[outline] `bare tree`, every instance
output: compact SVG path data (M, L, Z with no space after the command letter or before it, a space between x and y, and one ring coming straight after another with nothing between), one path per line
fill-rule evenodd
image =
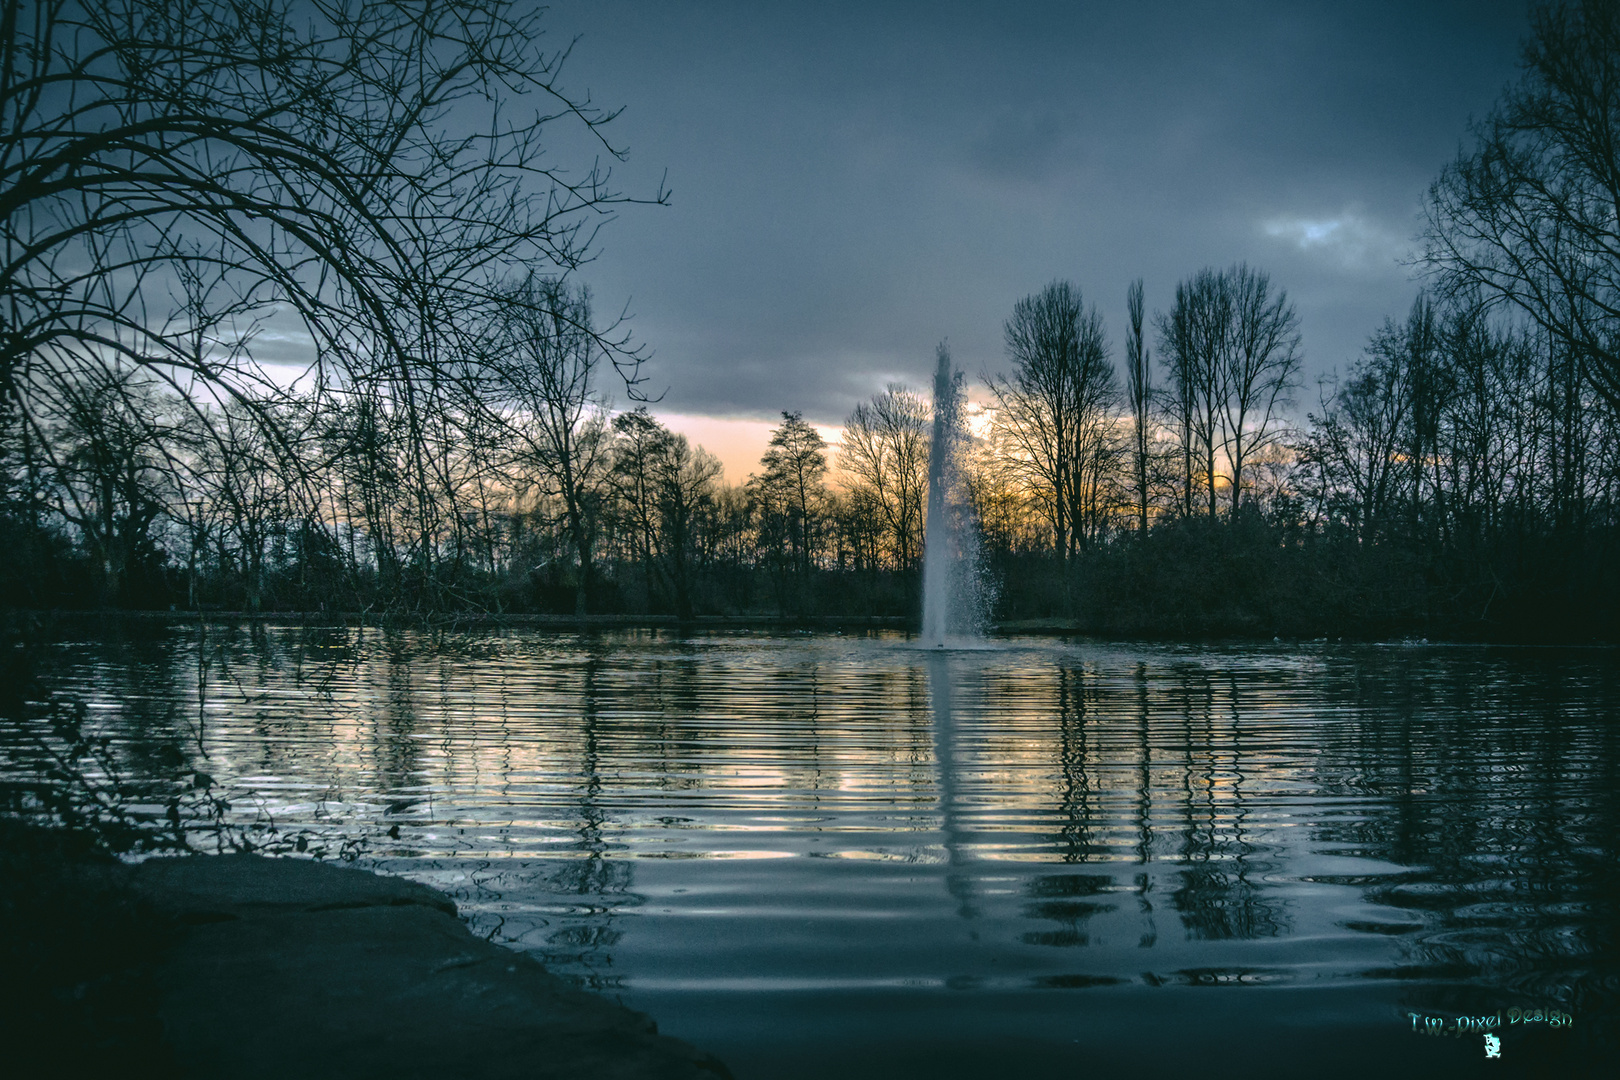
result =
M929 452L929 408L921 396L899 384L891 384L880 394L857 406L845 423L839 457L840 466L871 499L871 506L886 527L897 569L910 574L921 559L923 516Z
M1268 275L1241 264L1223 274L1230 299L1230 332L1219 382L1224 397L1220 414L1224 450L1231 476L1231 509L1235 513L1240 506L1245 466L1251 458L1275 444L1281 432L1284 409L1295 386L1300 363L1298 318L1283 289L1272 293Z
M1005 558L1015 552L1038 550L1050 539L1050 523L1038 509L1038 501L1031 495L1023 470L1017 466L1017 448L1007 445L1009 434L1003 427L992 427L990 438L967 454L963 472L974 516L982 533L984 550Z
M701 447L692 447L685 436L671 433L661 441L655 471L658 483L659 505L663 537L662 547L665 571L672 583L677 617L688 621L694 617L694 581L702 529L713 508L718 480L724 472L719 459Z
M1191 517L1193 510L1195 439L1193 429L1193 419L1198 382L1195 371L1195 350L1192 339L1192 329L1185 305L1178 303L1169 314L1156 314L1161 355L1169 360L1171 382L1161 392L1164 409L1172 421L1177 453L1180 460L1178 492L1179 512L1183 518Z
M1139 536L1146 537L1148 528L1150 442L1152 438L1152 408L1153 394L1150 357L1143 330L1144 316L1143 281L1139 278L1129 286L1127 294L1128 329L1126 343L1126 370L1127 398L1132 417L1131 462L1136 491Z
M318 505L321 463L289 445L268 405L282 390L265 368L274 341L304 339L305 391L326 398L366 397L379 424L400 431L397 492L411 504L399 521L424 572L432 566L450 484L446 467L458 438L446 423L468 400L460 364L468 335L505 299L496 283L520 267L565 274L589 256L602 210L622 201L601 167L569 172L545 157L542 134L558 122L582 128L610 161L623 153L602 137L613 114L563 92L557 82L566 50L546 51L540 9L493 0L447 4L429 0L0 0L0 394L36 443L78 384L117 385L124 372L139 371L190 401L200 417L229 400L268 432L271 464L299 475L305 505ZM634 389L640 357L616 326L591 332ZM525 117L511 107L517 95L542 106Z
M1060 561L1065 561L1088 536L1084 527L1106 459L1115 386L1106 338L1096 308L1084 309L1079 290L1069 282L1055 281L1042 292L1019 301L1004 328L1008 358L1014 363L1013 374L988 380L997 403L996 422L1018 468L1026 474L1050 520Z
M172 480L163 443L163 407L153 386L129 379L74 387L51 433L51 445L56 448L56 511L77 529L99 575L103 604L116 604L123 600L130 578L155 569L157 559L155 527L169 503L165 492Z
M663 540L661 534L659 477L657 460L661 453L661 445L670 434L644 407L613 418L614 443L612 453L613 465L609 480L615 495L614 509L622 524L628 528L630 544L643 573L647 609L654 610Z
M1522 81L1508 90L1490 117L1474 128L1476 145L1448 166L1429 191L1424 262L1449 297L1477 295L1486 302L1514 306L1583 359L1587 376L1612 405L1620 405L1620 225L1615 214L1620 201L1620 8L1605 0L1538 5L1532 12L1532 36L1524 48Z
M510 426L519 441L521 463L560 501L578 565L575 614L585 615L593 568L593 547L610 465L610 433L605 400L598 395L594 384L602 352L592 329L588 294L557 280L531 276L513 290L495 334L488 363L492 392L510 411Z
M1350 525L1363 543L1373 542L1397 500L1402 482L1402 451L1412 403L1412 373L1399 329L1387 323L1342 383L1324 383L1321 396L1321 413L1308 416L1312 429L1303 446L1303 457L1318 473L1318 482L1330 491L1342 492L1351 511Z
M1444 376L1440 362L1440 343L1434 308L1425 295L1419 294L1410 310L1400 344L1404 350L1405 362L1410 371L1411 407L1405 451L1412 473L1409 491L1413 518L1417 522L1425 502L1425 478L1430 472L1430 463L1437 452L1438 420L1444 394Z
M748 486L755 506L761 548L769 554L776 567L782 608L789 607L789 581L798 583L792 599L802 613L806 608L810 575L821 547L824 512L827 498L823 480L827 471L826 444L817 431L797 412L783 412L783 423L773 432L767 452L762 458L763 472L750 477Z
M384 404L368 394L358 394L313 406L318 410L323 438L320 471L336 481L331 504L337 532L347 551L349 566L357 572L365 565L383 591L392 590L399 586L400 547L398 543L400 456L401 434Z
M1300 363L1298 318L1284 291L1273 293L1268 275L1240 264L1223 271L1205 270L1179 284L1171 311L1158 317L1161 351L1169 358L1172 384L1171 410L1179 422L1183 460L1183 513L1190 513L1195 470L1205 489L1209 517L1215 518L1221 466L1226 466L1233 512L1241 505L1245 466L1256 456L1276 444L1282 432L1283 413L1296 382Z
M624 513L634 526L650 588L653 577L662 575L678 617L686 621L694 617L694 576L703 516L712 508L716 495L716 482L723 471L720 461L701 447L694 449L685 437L669 431L643 408L616 417L613 480Z
M191 462L198 489L213 506L214 536L223 570L234 561L248 610L259 611L264 600L267 564L274 529L284 526L292 508L286 491L279 482L283 473L255 415L230 402L206 423L193 426L196 431ZM277 416L278 425L285 434L292 427Z
M1208 514L1213 520L1217 506L1217 456L1220 444L1220 423L1225 403L1224 382L1231 339L1233 300L1227 276L1207 269L1178 284L1172 310L1157 317L1161 352L1169 359L1172 385L1171 409L1177 418L1183 459L1183 514L1192 514L1194 483L1201 480L1207 491Z

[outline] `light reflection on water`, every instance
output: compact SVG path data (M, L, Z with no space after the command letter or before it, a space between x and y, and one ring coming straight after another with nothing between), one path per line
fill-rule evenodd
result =
M275 630L211 632L202 711L206 770L227 786L238 817L365 840L363 864L424 880L453 894L476 930L533 951L557 971L654 1014L665 1030L694 1039L749 1076L884 1073L927 1058L930 1075L982 1075L984 1056L1053 1066L1154 1052L1155 1025L1200 1023L1205 1046L1233 1034L1270 991L1281 992L1307 1050L1314 1025L1338 1025L1428 1068L1451 1050L1401 1030L1410 1011L1454 1014L1553 1004L1589 1020L1576 1034L1591 1051L1620 996L1615 947L1620 895L1620 734L1613 654L1409 646L1222 648L1012 641L992 650L926 652L897 637L466 634ZM184 747L199 712L196 638L182 629L151 639L62 646L60 685L86 694L134 752L166 742ZM1188 988L1224 988L1235 994L1185 999Z

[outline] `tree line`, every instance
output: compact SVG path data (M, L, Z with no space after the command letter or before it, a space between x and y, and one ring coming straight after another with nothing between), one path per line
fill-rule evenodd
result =
M547 307L519 305L487 329L486 355L465 362L478 403L418 418L361 396L285 392L204 407L135 370L77 382L41 433L13 422L5 430L13 603L315 610L916 616L923 547L931 405L920 393L895 384L854 408L832 446L798 413L785 413L755 474L728 486L718 460L640 408L614 411L598 385L606 360L593 341L587 295L533 280L524 289L550 289ZM1308 632L1328 626L1447 631L1535 615L1598 619L1596 598L1609 595L1620 478L1620 430L1614 406L1584 377L1578 354L1540 329L1495 318L1486 306L1418 299L1404 319L1385 321L1353 364L1316 385L1302 424L1290 419L1304 392L1296 311L1265 273L1241 265L1188 276L1167 310L1148 316L1132 283L1122 378L1098 313L1071 283L1057 282L1017 303L1005 324L1006 372L986 377L984 419L973 435L964 475L1005 619L1062 618L1100 629L1175 632Z
M0 581L9 605L592 613L918 615L931 403L897 384L855 407L833 447L797 412L785 412L756 473L727 486L717 459L666 427L639 401L642 356L618 319L599 319L577 277L602 211L626 201L599 167L572 174L543 158L541 129L568 122L619 156L603 130L614 115L566 94L533 12L506 4L263 4L0 1L0 195L7 265L0 282L0 529L9 554ZM1620 26L1609 4L1538 8L1524 76L1430 191L1424 264L1430 282L1409 313L1374 330L1362 355L1315 387L1305 387L1298 312L1266 272L1241 263L1184 277L1164 310L1148 311L1143 281L1128 284L1120 368L1102 317L1071 282L1056 281L1012 306L1000 370L982 372L983 413L962 471L1002 620L1046 619L1122 633L1614 633L1619 306L1613 299L1615 160L1580 117L1620 114ZM526 121L511 120L511 87L556 105Z

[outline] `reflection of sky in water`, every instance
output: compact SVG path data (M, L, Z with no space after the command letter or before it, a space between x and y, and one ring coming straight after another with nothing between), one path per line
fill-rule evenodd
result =
M801 1067L843 1067L836 1045L1050 1045L1058 1055L1076 1039L1137 1042L1164 1009L1187 1022L1177 992L1215 987L1288 992L1286 1012L1395 1037L1408 1009L1464 1013L1554 1003L1602 1026L1614 1005L1620 734L1611 654L1420 647L1239 649L1014 642L1004 649L931 656L897 639L506 635L450 638L277 631L229 636L211 668L204 737L211 773L229 785L238 814L366 840L364 863L426 880L454 894L476 929L536 952L557 970L656 1014L665 1028L771 1073L789 1045ZM71 675L138 744L170 738L196 711L195 645L183 630L163 642L64 648ZM1195 1014L1215 1032L1227 996L1205 997Z

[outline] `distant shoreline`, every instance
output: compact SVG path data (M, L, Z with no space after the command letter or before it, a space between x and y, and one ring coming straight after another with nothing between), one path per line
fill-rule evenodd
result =
M600 614L595 615L511 614L484 612L376 612L98 609L22 609L22 613L56 621L115 619L179 624L202 622L217 624L250 622L340 626L369 625L450 627L486 625L568 629L659 629L664 628L719 629L856 627L906 629L916 621L902 616L860 616L838 615L787 616L755 615L731 616L703 615L684 621L672 615Z
M11 617L33 618L45 624L72 625L89 621L181 625L282 625L312 628L369 626L399 629L460 630L517 628L569 632L628 630L675 630L699 634L730 631L808 631L823 632L891 630L917 634L917 619L901 616L821 615L701 615L685 621L671 615L619 614L575 615L483 612L435 613L382 612L94 609L10 609ZM1085 637L1102 641L1203 645L1288 643L1413 644L1609 649L1620 648L1620 643L1601 639L1531 641L1515 637L1433 631L1425 636L1382 628L1348 628L1338 633L1275 634L1267 631L1195 633L1139 628L1133 633L1121 633L1118 628L1089 626L1080 620L1064 618L1011 619L991 626L989 636Z

